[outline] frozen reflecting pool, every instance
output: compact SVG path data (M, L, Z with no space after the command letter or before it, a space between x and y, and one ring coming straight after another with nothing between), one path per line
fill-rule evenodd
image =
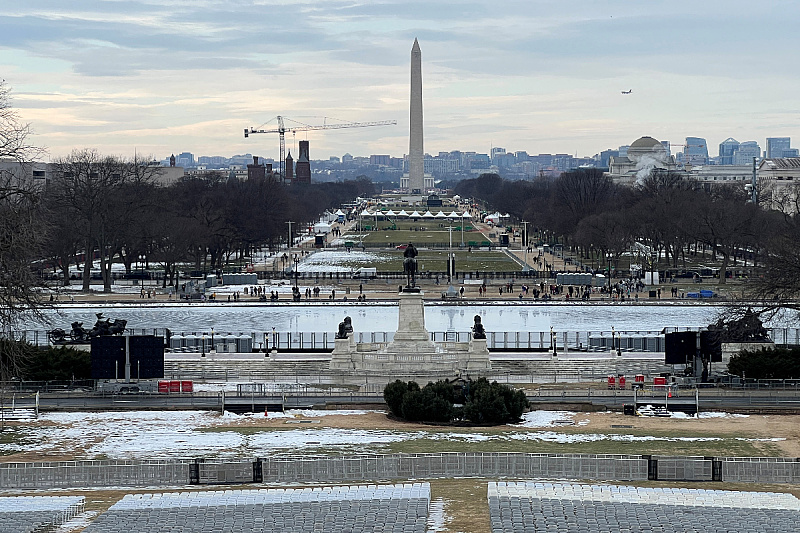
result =
M321 303L273 305L175 304L147 306L123 305L65 306L60 311L47 313L50 325L30 320L20 329L48 329L54 327L68 329L71 322L80 320L86 326L94 325L96 312L103 312L105 317L127 319L129 327L137 329L168 328L177 333L214 330L220 332L265 332L274 328L281 332L333 332L345 316L351 316L356 331L369 332L393 331L397 328L398 308L396 304ZM659 330L665 327L703 327L716 320L721 307L710 305L636 305L560 304L553 303L536 305L497 304L493 305L425 305L426 328L430 331L469 331L475 314L480 315L487 331L549 331L551 326L559 332L586 331L609 331L613 325L616 330L633 331Z

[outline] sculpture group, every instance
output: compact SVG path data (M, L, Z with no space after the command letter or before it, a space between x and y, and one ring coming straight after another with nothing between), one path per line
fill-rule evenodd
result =
M90 341L93 337L112 335L120 335L126 330L127 321L123 319L115 319L113 322L109 319L103 319L103 313L96 313L97 320L93 328L90 331L83 327L83 322L73 322L69 334L59 327L47 332L49 339L53 344L80 343L85 343Z

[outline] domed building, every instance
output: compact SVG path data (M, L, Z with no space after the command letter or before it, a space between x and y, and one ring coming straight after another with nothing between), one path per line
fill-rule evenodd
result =
M646 178L652 170L676 170L675 160L669 153L666 146L653 137L645 136L638 139L631 144L625 156L612 156L609 160L609 175L615 182L625 184L633 184L638 180Z

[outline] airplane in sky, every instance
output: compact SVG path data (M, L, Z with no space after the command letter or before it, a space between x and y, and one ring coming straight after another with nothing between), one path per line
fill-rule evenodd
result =
M632 89L627 90L629 91L621 91L622 94L630 94L632 93Z

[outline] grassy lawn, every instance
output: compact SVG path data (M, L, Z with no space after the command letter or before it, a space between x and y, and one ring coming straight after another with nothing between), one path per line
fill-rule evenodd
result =
M24 444L24 441L19 434L14 428L6 427L0 434L0 445L19 444ZM17 452L5 451L0 451L0 455L10 455Z
M547 428L527 430L504 426L487 428L434 428L428 431L430 438L413 438L384 445L369 445L361 452L374 453L444 453L448 452L467 453L491 452L514 453L550 453L660 455L774 457L784 455L775 443L740 440L736 437L747 439L747 435L722 434L712 435L688 431L659 431L630 429L600 432L594 431L583 432L574 428ZM675 440L643 440L631 441L606 439L587 442L549 442L541 440L517 440L510 437L527 432L532 436L539 434L544 438L552 438L556 432L560 435L631 435L635 437L650 437ZM289 424L279 428L247 427L222 427L202 428L197 431L214 433L231 431L246 435L269 432L319 428L316 424ZM304 453L335 455L354 453L353 445L304 449ZM474 442L458 439L457 434L472 435L477 434L497 437L490 440ZM456 435L454 440L438 439L437 434ZM720 440L700 440L712 437ZM676 440L680 438L698 440Z
M434 228L416 231L407 229L370 231L365 230L363 242L368 246L395 246L412 242L416 247L421 247L433 245L446 246L450 244L450 235L448 230L435 229ZM464 242L466 246L489 246L489 241L480 231L464 231ZM455 248L461 244L461 232L453 229L452 243Z
M565 443L534 441L498 440L479 442L458 442L427 439L419 439L388 444L386 452L391 453L441 453L448 452L551 453L590 454L673 455L706 456L773 456L777 452L770 453L751 442L726 439L715 441L638 441L632 442L605 440L579 443Z

